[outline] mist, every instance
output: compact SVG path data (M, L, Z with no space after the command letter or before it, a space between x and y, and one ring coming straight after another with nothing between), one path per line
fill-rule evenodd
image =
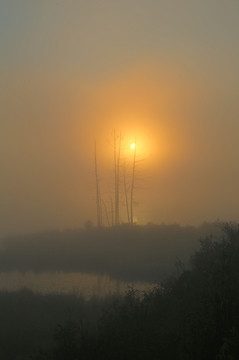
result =
M175 3L173 7L164 1L157 4L151 0L146 7L143 1L130 3L126 1L113 5L105 1L100 5L94 1L91 6L85 2L68 5L61 1L57 4L30 4L25 0L21 7L1 4L3 56L1 62L1 152L1 198L0 235L15 234L53 229L78 228L89 220L96 224L94 164L94 140L97 144L100 179L104 201L108 203L113 191L113 132L121 134L125 145L136 137L143 163L137 171L140 175L135 196L136 205L135 212L139 224L145 224L149 221L198 225L205 221L238 221L238 200L236 195L239 171L235 157L237 153L238 133L238 85L237 6L234 1L229 8L221 1L214 6L206 3L189 5L183 0L182 7ZM201 15L203 27L199 20Z
M239 358L238 280L239 206L238 188L239 178L238 148L239 138L239 75L238 68L239 2L232 0L157 0L100 0L57 1L1 0L0 5L0 72L1 78L0 107L0 304L2 309L0 331L0 357L6 360L33 359L85 359L100 360L165 359L202 360Z
M126 148L128 142L137 137L138 146L142 145L138 157L143 160L136 170L139 174L136 184L135 200L138 204L134 211L140 225L149 222L162 223L199 224L204 221L227 220L237 220L238 204L236 197L239 169L233 158L237 152L238 134L237 118L238 114L238 107L234 97L230 98L225 88L217 88L215 79L206 79L210 84L198 80L187 75L180 79L181 70L158 70L158 66L150 67L145 65L104 82L84 84L69 78L65 81L60 74L53 79L44 77L39 78L34 76L8 78L3 81L5 91L2 96L1 119L1 167L2 171L1 204L1 235L13 234L52 229L76 228L82 226L87 219L96 222L94 163L94 140L97 142L98 160L102 197L107 203L113 195L113 131L121 135ZM122 198L120 207L124 210L125 202ZM122 164L127 155L122 154ZM121 222L125 221L124 214Z

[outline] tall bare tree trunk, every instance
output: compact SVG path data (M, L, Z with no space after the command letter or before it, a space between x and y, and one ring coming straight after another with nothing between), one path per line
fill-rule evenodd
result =
M116 138L115 129L114 131L114 172L115 188L114 190L115 194L115 204L114 219L114 223L116 226L117 222L117 160L116 143Z
M136 156L136 146L135 144L133 159L132 172L131 190L130 193L130 222L132 226L134 222L133 215L133 202L134 198L133 197L134 193L135 179L135 174ZM135 139L135 143L136 145L136 140Z
M126 204L126 208L127 214L128 224L130 224L130 219L129 206L128 195L128 191L126 177L126 169L124 165L124 191Z
M119 197L120 193L120 165L121 147L121 135L120 133L119 140L118 148L117 161L117 224L121 223L120 222L120 201Z
M105 212L107 222L108 226L110 226L109 215L108 214L108 210L105 202L102 200L102 202Z
M121 133L118 140L115 131L114 132L114 168L115 186L115 225L118 225L119 223L119 195L120 175L120 161L121 143Z
M111 212L111 226L115 225L114 224L114 211L113 202L112 198L110 198Z
M95 171L96 189L96 200L97 218L97 223L98 227L102 226L102 210L101 201L100 188L98 175L97 158L96 141L95 142Z

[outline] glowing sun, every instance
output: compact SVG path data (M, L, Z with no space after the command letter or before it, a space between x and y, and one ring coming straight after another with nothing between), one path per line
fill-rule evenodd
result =
M130 148L134 150L136 148L136 144L135 143L131 143L130 146Z

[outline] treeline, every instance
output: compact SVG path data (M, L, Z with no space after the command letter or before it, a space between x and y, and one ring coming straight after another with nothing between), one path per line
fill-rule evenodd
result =
M225 226L224 233L220 241L215 241L211 238L207 238L201 241L201 248L191 257L190 269L184 270L180 276L168 279L152 290L139 294L137 290L131 289L124 298L113 301L106 307L99 320L96 331L91 331L78 322L69 322L63 326L58 326L51 346L31 358L35 360L84 360L146 360L150 359L159 360L170 360L174 359L185 360L234 360L239 359L239 226Z
M0 255L0 271L9 271L13 270L26 271L60 271L71 272L78 271L88 273L107 274L120 280L139 281L153 281L162 279L176 269L173 264L182 262L186 264L190 256L199 246L198 239L210 233L219 234L221 230L218 223L209 224L205 223L199 227L188 226L184 227L177 225L154 225L136 226L122 225L106 228L89 227L84 229L48 232L9 237L2 240Z

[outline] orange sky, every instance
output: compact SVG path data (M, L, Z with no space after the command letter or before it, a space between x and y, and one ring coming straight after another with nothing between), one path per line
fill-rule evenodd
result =
M132 153L128 146L136 137L137 149L137 174L135 194L135 214L139 223L156 222L176 222L184 224L197 224L204 221L225 220L239 220L239 200L237 188L239 181L239 166L237 161L239 137L238 74L238 4L233 1L224 2L219 0L212 5L205 1L196 4L183 0L180 8L177 1L173 1L174 7L165 1L124 1L114 4L108 1L96 2L67 5L62 1L35 5L23 0L22 7L12 7L7 1L0 6L0 14L5 16L0 37L4 55L0 61L1 79L0 155L1 185L0 235L12 233L82 226L89 218L96 224L94 164L94 140L96 139L102 196L108 207L113 194L113 130L122 135L122 170L124 162L130 170ZM121 194L121 220L126 221L124 198ZM80 23L77 15L82 16L82 11L85 16Z

